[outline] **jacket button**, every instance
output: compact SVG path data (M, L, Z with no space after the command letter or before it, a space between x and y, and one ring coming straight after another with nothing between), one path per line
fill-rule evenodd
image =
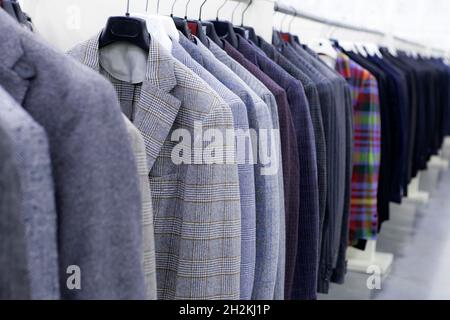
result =
M20 61L15 65L14 70L18 75L24 79L30 79L34 77L36 73L34 67L25 62L21 61Z

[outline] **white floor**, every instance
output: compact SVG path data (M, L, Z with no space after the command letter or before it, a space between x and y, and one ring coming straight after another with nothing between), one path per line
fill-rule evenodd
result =
M320 295L318 299L325 300L333 299L346 300L365 300L372 299L395 300L424 300L435 299L439 300L450 299L450 170L441 174L438 185L431 194L431 199L427 205L418 207L415 215L406 216L410 207L404 205L401 209L394 210L393 218L383 229L378 242L378 251L394 253L395 257L391 272L382 282L382 290L369 290L366 283L369 275L349 272L345 285L332 285L329 295Z
M396 255L392 271L384 282L384 288L374 296L378 299L450 299L450 171L443 173L437 188L427 206L419 208L412 235L405 244L401 255Z

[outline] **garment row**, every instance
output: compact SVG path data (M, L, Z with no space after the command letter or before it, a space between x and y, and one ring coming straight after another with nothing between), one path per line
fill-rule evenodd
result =
M365 240L375 239L382 222L388 218L388 201L400 201L411 178L424 168L429 157L437 152L449 127L449 68L438 59L413 58L400 53L395 57L384 49L378 58L346 51L335 44L337 57L324 57L286 35L274 32L273 45L258 37L252 41L238 34L233 44L225 40L186 38L181 32L170 36L152 34L148 52L127 43L116 43L100 48L101 32L64 55L52 49L31 32L25 30L0 10L0 29L10 31L0 34L0 149L1 196L0 219L0 298L51 299L316 299L317 293L328 293L330 282L343 283L346 271L345 252L349 244L363 246ZM195 150L209 150L212 139L197 142L197 125L225 135L229 130L238 133L234 140L223 139L222 150L232 150L229 161L208 163ZM260 154L236 150L240 133L254 151L269 131L270 164L260 160Z

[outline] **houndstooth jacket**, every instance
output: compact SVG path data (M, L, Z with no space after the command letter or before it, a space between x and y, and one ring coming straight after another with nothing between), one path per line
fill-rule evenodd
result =
M194 122L202 122L203 130L214 129L222 131L233 128L233 120L230 108L206 83L175 59L152 38L148 57L146 77L145 81L139 85L128 84L111 78L123 107L127 102L133 105L134 113L132 119L134 124L140 131L145 141L154 213L155 239L158 299L192 299L197 300L220 299L239 299L240 288L241 230L241 218L238 170L236 164L188 164L176 165L171 159L171 152L177 143L170 140L175 129L185 129L194 137ZM93 38L75 47L69 54L94 70L102 72L99 61L99 34ZM203 148L209 143L203 142ZM226 144L225 149L232 148ZM140 91L136 96L135 90Z

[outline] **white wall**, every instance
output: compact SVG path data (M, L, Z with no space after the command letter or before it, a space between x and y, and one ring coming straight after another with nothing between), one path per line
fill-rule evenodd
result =
M109 16L116 15L125 15L127 0L21 0L22 7L32 18L38 32L51 43L63 50L68 50L78 43L89 38L103 28ZM262 1L258 0L250 7L245 16L245 23L255 27L257 33L270 40L272 31L273 1L266 0ZM217 10L224 1L220 0L209 0L203 8L203 20L215 19ZM191 0L188 12L188 17L197 19L199 14L199 8L203 0ZM229 1L224 7L219 17L230 21L232 11L236 6L237 2ZM146 0L130 0L130 12L145 12ZM172 0L160 0L160 15L170 15ZM178 0L174 12L175 16L184 17L186 0ZM240 24L242 11L245 7L245 0L236 11L235 18L235 23ZM156 13L157 0L149 0L149 13Z
M450 50L450 0L279 0L284 3L295 6L301 10L332 19L375 29L423 43L428 46ZM32 17L39 32L52 43L63 50L67 50L77 43L88 38L100 30L104 25L108 16L125 14L126 0L21 0L23 7ZM273 18L273 0L255 0L246 16L246 24L254 26L259 34L270 40L271 36L272 24L279 25L280 15ZM292 31L305 39L328 35L329 28L296 18ZM209 0L204 7L203 19L215 19L217 8L222 4L224 0ZM333 35L337 38L355 38L359 40L365 40L376 41L365 35L361 35L340 31ZM191 0L187 16L194 18L198 18L198 9L203 0ZM237 2L229 1L222 11L220 17L226 19L230 19L232 10ZM131 0L131 11L144 11L146 0ZM160 0L160 14L168 15L173 1L169 0ZM174 14L183 17L186 0L178 0ZM236 10L235 23L240 23L240 14L245 5L243 4ZM156 0L150 0L150 13L156 13ZM286 27L289 20L285 20Z

